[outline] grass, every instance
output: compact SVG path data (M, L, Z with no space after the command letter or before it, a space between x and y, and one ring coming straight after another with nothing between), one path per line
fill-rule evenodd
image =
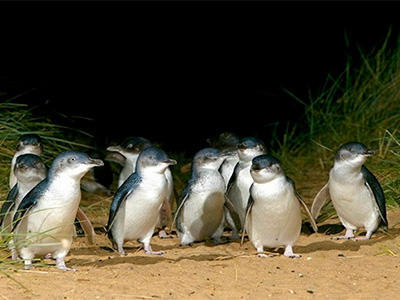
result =
M384 190L388 207L399 207L400 203L400 142L399 129L400 123L400 51L399 44L400 40L397 36L397 47L388 47L391 37L390 30L382 46L368 54L363 53L359 48L360 56L359 61L349 58L344 71L338 78L328 77L320 93L313 97L310 92L309 99L300 99L289 91L286 91L304 108L305 114L294 123L286 123L286 132L282 137L276 136L273 142L278 150L276 154L285 164L297 183L308 182L313 186L317 181L320 189L328 179L328 173L333 164L334 155L338 147L344 143L351 141L358 141L375 150L377 154L367 160L366 165L377 177L380 181ZM316 195L318 190L309 195L310 201ZM301 190L305 188L305 184L300 184ZM331 205L328 210L332 209Z

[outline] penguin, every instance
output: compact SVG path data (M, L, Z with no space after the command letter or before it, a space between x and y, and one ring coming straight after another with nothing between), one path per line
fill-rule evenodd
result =
M366 240L370 239L373 233L380 227L386 231L388 227L388 222L386 212L386 204L384 192L379 182L372 172L364 165L368 157L374 155L375 151L366 147L363 143L357 142L349 142L340 146L335 155L334 164L329 173L329 180L325 185L317 194L313 201L311 209L312 214L315 219L317 218L323 205L330 199L342 224L346 230L345 235L332 238L335 239L345 239ZM354 232L359 228L363 228L367 231L364 237L355 237Z
M253 179L250 173L250 169L253 158L259 155L266 154L266 147L263 141L258 138L250 136L250 137L241 138L237 147L238 155L239 159L229 180L226 193L228 198L234 206L237 213L238 213L240 220L240 228L235 228L232 218L229 214L226 216L228 225L232 230L232 239L240 239L238 232L243 226L249 193L249 189L253 181Z
M219 170L225 182L226 186L228 186L229 180L231 177L234 169L239 159L237 148L240 140L237 135L228 131L223 132L215 138L211 138L207 139L208 144L209 142L210 147L218 149L223 152L226 157L221 166Z
M44 146L43 148L42 138L38 134L30 133L30 134L22 134L18 140L16 150L17 150L12 159L11 165L10 180L10 185L13 184L13 187L10 186L11 191L15 185L17 179L14 173L14 167L17 159L20 155L29 153L41 156L43 152ZM77 213L77 221L82 228L89 244L93 245L95 241L95 232L91 222L87 216L79 206ZM48 170L48 166L44 166L46 167L46 175ZM81 181L81 188L84 189L84 186L82 186L82 179ZM75 237L78 235L75 231Z
M79 205L81 198L81 192L80 183L81 179L91 168L104 165L102 160L90 158L86 153L82 152L67 150L56 156L49 169L47 176L27 193L19 205L13 219L14 226L12 230L14 239L14 244L19 255L24 261L24 269L30 269L34 267L32 261L35 257L51 253L51 258L56 259L56 267L64 271L74 271L76 269L68 268L65 263L65 258L69 252L72 244L74 232L74 220L77 215Z
M11 252L12 261L18 259L18 255L13 244L12 239L9 239L12 225L12 222L16 209L26 194L35 186L47 176L47 168L39 155L27 153L29 154L20 154L16 159L13 171L17 180L15 185L9 192L6 199L1 208L1 217L0 221L2 238L9 241L9 248Z
M142 137L130 136L125 139L120 145L108 147L107 150L114 153L118 153L125 158L123 161L118 157L117 161L121 164L123 164L123 168L119 176L118 187L120 187L123 183L135 170L137 160L140 152L153 145L148 139ZM168 182L168 192L166 198L160 211L160 223L158 226L158 236L161 238L169 238L174 236L167 233L165 229L171 221L172 217L172 210L176 201L175 194L175 190L173 178L170 168L166 168L165 175ZM112 155L112 161L117 156Z
M10 171L9 178L9 187L11 190L14 186L17 180L14 173L14 168L16 161L17 157L22 154L31 153L40 156L42 155L43 151L42 139L38 134L32 133L27 134L22 134L19 138L17 142L16 151L12 158Z
M302 223L301 208L304 209L308 217L315 232L319 230L307 206L297 191L293 180L286 176L278 159L269 155L265 154L254 157L251 164L250 173L253 179L249 192L249 198L247 203L245 219L243 224L241 245L243 241L246 230L249 239L257 250L259 258L269 256L263 253L264 247L273 248L285 246L284 255L291 258L302 256L299 254L294 254L292 247L300 235Z
M175 165L177 161L169 158L167 154L161 148L150 146L141 151L137 159L135 171L131 174L117 190L110 207L108 222L106 228L108 237L121 255L127 255L122 246L126 241L135 240L139 240L144 246L144 250L146 254L164 254L164 251L153 251L150 242L156 226L159 222L160 214L160 210L168 192L168 183L165 172L170 165Z
M177 234L180 240L180 245L191 245L195 242L200 242L210 238L217 244L221 244L221 238L224 228L226 203L225 190L225 183L221 174L218 170L225 159L225 155L219 150L215 148L204 148L196 153L192 161L191 170L191 176L180 197L179 206L176 212L174 224L176 223Z

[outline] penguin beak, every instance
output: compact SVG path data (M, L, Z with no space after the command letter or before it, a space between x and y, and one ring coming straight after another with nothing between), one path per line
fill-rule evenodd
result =
M98 159L90 159L88 163L89 164L95 166L104 166L104 162L102 160Z
M375 151L371 149L366 150L363 154L363 155L368 157L369 156L375 155Z
M176 165L177 163L177 161L172 159L168 159L164 161L166 163L170 165Z
M105 150L113 152L119 152L121 151L121 147L119 146L110 146Z

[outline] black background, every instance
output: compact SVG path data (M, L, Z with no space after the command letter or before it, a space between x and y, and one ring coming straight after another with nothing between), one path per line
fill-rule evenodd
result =
M298 122L303 114L303 107L283 90L288 90L302 100L307 100L309 94L318 95L328 76L336 77L344 70L350 56L354 64L360 56L359 49L367 53L381 46L391 27L394 46L399 32L398 4L394 2L239 2L127 2L121 1L73 2L8 2L0 4L3 18L0 58L2 62L1 75L2 89L9 93L3 99L19 95L14 101L39 106L44 112L57 116L57 122L82 129L94 135L98 146L104 148L130 135L143 136L171 151L186 151L189 155L208 145L205 139L228 129L241 136L257 135L267 142L275 125L283 132L287 121Z

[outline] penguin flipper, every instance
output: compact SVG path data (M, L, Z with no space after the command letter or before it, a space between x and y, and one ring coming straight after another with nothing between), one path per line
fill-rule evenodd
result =
M14 206L15 204L15 200L18 194L18 183L14 185L14 186L9 192L6 198L6 200L3 204L1 208L0 217L0 226L2 225L4 220L6 216L9 212Z
M117 213L122 204L124 203L127 198L137 187L142 179L135 173L132 173L118 189L112 201L110 208L109 217L108 222L106 228L106 232L111 240L112 236L111 229L113 224Z
M179 199L179 205L175 213L173 221L171 225L171 232L176 223L177 230L180 231L180 223L179 221L181 209L188 198L190 191L189 185L183 189L183 190L181 195Z
M87 239L89 245L93 245L95 242L95 235L96 235L92 224L90 220L80 207L79 206L77 212L76 216L79 221Z
M386 226L388 226L388 224L386 212L386 203L384 193L382 188L378 180L377 179L370 170L369 170L363 165L361 169L361 171L366 181L366 185L372 192L374 196L377 205L379 209L379 213L382 219Z
M312 227L315 233L319 232L318 231L318 227L309 209L304 201L298 192L295 189L295 193L298 200L306 213Z
M252 196L251 197L251 192L253 185L254 184L251 184L250 189L250 193L246 208L245 215L242 227L242 231L241 242L240 244L242 245L244 240L245 232L245 228L248 216L253 206L254 202L254 200Z
M12 231L14 231L17 227L17 226L26 214L37 204L38 200L42 195L46 189L45 188L47 185L47 178L46 178L40 182L27 193L20 203L16 210L13 220L13 224L11 232Z
M239 167L239 162L237 162L232 173L227 185L226 192L226 194L228 194L231 188L237 177L237 175Z
M235 208L235 207L229 198L225 195L225 201L224 206L228 211L230 215L231 216L237 231L238 231L241 229L241 225L240 218Z
M316 219L318 216L321 210L321 209L328 200L330 198L329 187L329 180L328 182L318 193L314 199L311 208L311 214L314 219Z

